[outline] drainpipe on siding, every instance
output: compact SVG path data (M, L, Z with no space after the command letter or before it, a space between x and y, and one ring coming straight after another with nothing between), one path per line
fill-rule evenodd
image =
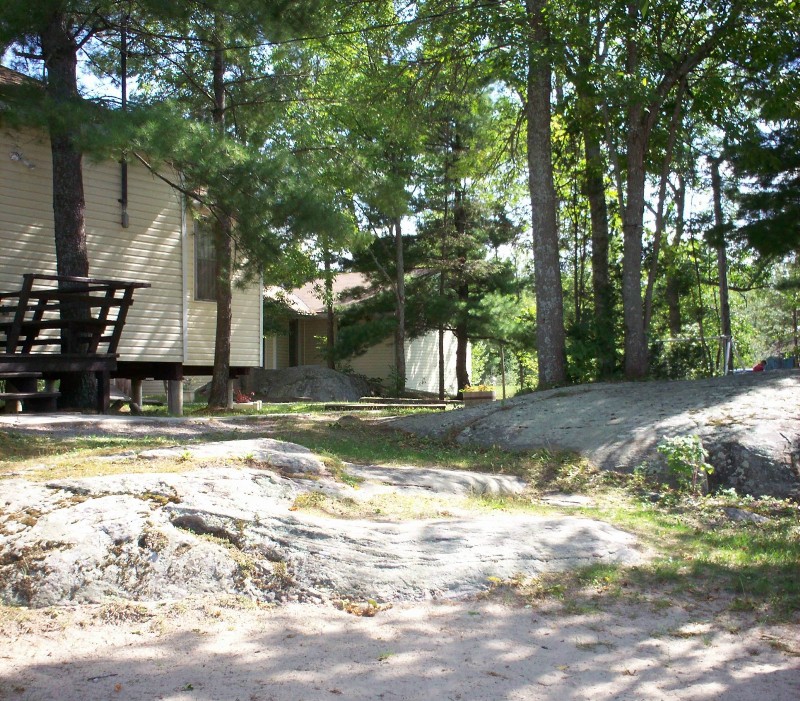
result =
M263 302L264 286L263 274L259 274L258 283L260 305L259 306L259 356L262 368L266 366L266 353L264 331L264 306Z
M189 360L189 337L188 333L189 313L189 295L191 294L189 280L189 248L187 218L188 214L187 210L185 197L180 196L181 214L181 254L182 274L181 297L182 312L181 323L182 361L186 365ZM183 186L183 176L182 172L179 177Z

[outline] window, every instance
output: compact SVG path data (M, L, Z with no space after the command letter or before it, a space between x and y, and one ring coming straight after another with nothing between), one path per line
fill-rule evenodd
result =
M209 222L205 221L195 221L195 299L203 301L216 301L216 252L214 246L213 234Z

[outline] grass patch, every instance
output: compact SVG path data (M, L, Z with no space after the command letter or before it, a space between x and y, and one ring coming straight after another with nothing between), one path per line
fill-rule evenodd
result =
M344 519L368 519L378 521L396 521L453 517L453 508L460 506L469 507L467 498L454 502L452 498L445 497L393 494L384 494L363 501L345 497L330 495L315 491L302 493L297 496L291 508L328 517Z
M602 481L601 473L587 461L572 454L558 454L545 450L529 453L513 452L496 447L467 446L405 434L366 422L348 422L345 426L335 423L316 421L277 422L270 433L271 437L300 444L325 456L359 464L414 465L520 476L529 481L537 490L574 492L588 490Z
M588 613L606 603L624 598L649 604L657 609L679 602L714 600L732 612L753 612L763 619L781 621L796 620L800 606L800 506L783 500L742 498L730 493L706 497L671 494L661 504L643 500L634 490L600 484L590 490L596 506L568 508L570 512L610 523L635 534L656 555L646 563L633 567L610 564L599 564L574 571L544 574L531 578L519 577L490 583L490 593L532 604L546 599L566 613ZM490 508L542 511L531 499L492 496L480 499ZM732 508L765 517L763 521L731 519L729 513ZM617 476L610 476L605 482L625 482Z
M24 476L27 480L38 482L46 482L54 480L73 479L101 476L107 476L125 474L145 474L186 472L198 466L194 463L177 461L167 459L153 460L137 460L115 461L104 460L99 457L85 457L74 459L60 459Z
M148 621L154 616L143 604L138 604L128 601L121 600L107 603L102 606L96 614L96 618L105 623L113 625L122 625L130 623L140 623Z
M307 413L324 413L324 404L314 402L262 403L261 411L251 407L238 407L235 403L233 409L209 410L206 402L192 402L183 404L184 416L202 416L271 415ZM165 398L160 405L146 404L143 408L143 415L147 417L165 417L170 416Z
M707 497L678 497L669 505L650 504L626 495L610 505L601 500L597 507L579 509L586 515L612 523L635 533L658 554L650 563L626 572L625 578L642 590L666 590L674 596L725 598L731 610L754 611L784 619L800 611L800 580L796 577L800 567L800 506L771 499L743 499L730 495ZM735 521L727 516L725 510L744 506L753 513L770 513L763 522Z
M82 436L66 437L0 431L0 478L23 473L32 481L39 481L69 477L79 477L128 472L175 471L172 465L164 461L151 461L124 459L113 462L107 456L169 445L175 441L160 436Z
M329 415L333 413L326 409L326 404L333 404L337 402L280 402L270 403L262 401L261 409L236 404L230 409L209 409L206 403L200 402L185 403L183 407L184 415L197 417L210 416L216 417L223 416L252 415L257 416L277 416L287 414L324 414ZM440 409L426 409L402 407L394 407L390 404L380 409L364 409L362 413L371 417L394 416L400 416L423 413L441 413ZM170 416L165 398L160 405L147 404L143 408L143 414L147 417L165 417Z

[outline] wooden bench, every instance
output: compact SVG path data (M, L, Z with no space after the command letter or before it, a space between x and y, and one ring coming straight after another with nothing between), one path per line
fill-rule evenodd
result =
M33 412L54 412L57 408L57 400L61 392L54 391L14 392L0 392L0 400L5 400L6 413L18 413L22 411L23 405L25 410Z
M5 380L6 390L0 397L6 404L6 410L17 410L21 406L26 410L49 409L60 394L53 387L54 381L70 374L92 373L96 376L98 389L96 407L99 412L106 413L109 406L110 374L116 369L118 345L135 289L150 287L148 283L36 274L24 274L22 288L16 291L0 293L0 379ZM47 384L44 393L38 389L39 379Z

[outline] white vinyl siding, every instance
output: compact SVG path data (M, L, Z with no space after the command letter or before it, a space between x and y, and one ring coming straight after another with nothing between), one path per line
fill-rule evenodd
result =
M195 274L194 278L195 294L195 299L199 301L214 301L216 297L216 255L212 230L207 222L195 220L193 229L195 242Z
M84 158L87 243L91 277L149 282L152 288L136 290L118 352L122 360L181 361L183 357L182 314L181 206L178 194L136 162L128 165L129 229L121 226L120 190L121 176L119 163L112 162L97 163ZM23 272L55 273L52 197L52 169L49 142L30 131L16 132L1 130L0 135L0 244L2 248L0 267L0 290L19 288ZM26 162L11 160L9 153L20 153Z
M406 342L406 354L407 387L414 390L437 393L439 388L438 369L438 332L432 331L422 336ZM354 372L370 378L378 378L387 383L391 377L395 364L393 340L389 339L371 347L363 354L345 361L345 365ZM324 359L318 350L314 336L324 336L327 322L321 318L299 318L299 344L298 365L325 365ZM282 369L289 366L289 336L272 336L267 339L264 367L268 369ZM457 392L456 367L456 337L448 330L445 334L445 389L448 394L453 395ZM470 349L468 349L468 368L470 364Z
M256 284L242 290L234 284L232 306L231 366L243 366L258 367L261 363L261 316L262 294L260 286ZM185 299L188 310L188 353L185 364L208 366L213 365L216 324L216 304L212 301L195 300L193 285L191 283L185 293ZM189 235L187 242L188 281L195 281L195 236Z
M438 357L438 332L432 331L424 335L413 339L407 339L405 348L406 368L406 385L408 389L434 393L439 393ZM393 341L390 339L369 349L366 353L353 359L348 363L353 370L368 377L381 378L385 381L390 379L395 363ZM455 367L456 361L456 340L453 332L445 332L445 389L448 394L455 394L457 390Z
M214 303L194 300L194 236L188 235L183 246L184 217L179 193L134 161L128 165L128 228L121 227L121 170L114 160L100 163L84 158L87 242L91 277L149 282L152 288L136 290L119 349L121 360L184 362L189 365L212 365L216 316ZM0 128L0 290L19 290L24 272L56 273L53 227L51 154L48 140L31 130L15 131ZM256 283L245 290L233 289L232 366L259 366L261 361L261 289Z
M37 272L54 274L56 266L53 235L52 192L52 176L49 143L41 143L29 133L18 133L0 129L0 262L0 290L18 290L22 282L21 274L25 272ZM12 154L25 160L12 160Z
M289 335L276 335L265 338L264 368L269 369L281 369L289 367Z
M435 393L439 392L438 351L439 337L437 331L432 331L422 336L414 339L406 344L406 360L407 388L416 390ZM445 393L452 395L457 392L456 367L456 354L457 342L454 334L446 330L444 338L445 376ZM467 368L471 366L469 349L468 348Z
M392 371L395 365L394 356L394 347L391 339L371 347L363 354L348 360L346 364L355 372L369 378L379 378L385 381L391 377Z

